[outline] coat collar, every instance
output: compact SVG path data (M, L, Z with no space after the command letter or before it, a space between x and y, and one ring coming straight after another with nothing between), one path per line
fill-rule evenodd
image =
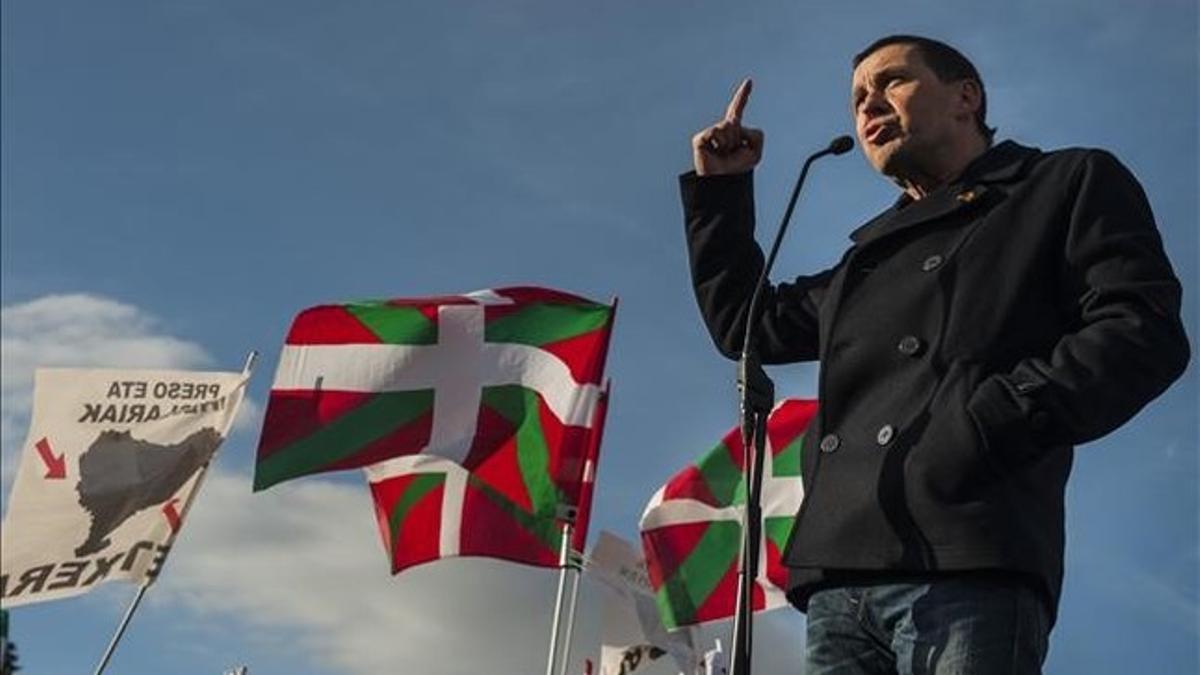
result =
M991 148L971 163L958 179L920 200L913 200L907 194L903 195L887 210L851 233L850 237L856 245L862 245L913 225L942 217L955 211L985 201L993 185L1010 182L1023 176L1033 158L1041 154L1038 149L1022 146L1012 141L1005 141Z

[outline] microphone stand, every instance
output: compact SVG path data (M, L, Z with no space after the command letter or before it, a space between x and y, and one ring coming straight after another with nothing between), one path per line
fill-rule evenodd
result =
M731 675L751 675L753 593L758 574L761 531L761 493L768 417L774 404L775 394L774 385L763 369L756 350L756 328L760 301L810 165L822 156L843 154L853 148L853 141L846 135L833 140L828 147L809 156L804 163L792 192L779 229L751 296L746 321L743 345L737 368L737 383L740 401L740 422L743 451L744 478L747 486L745 511L739 562L731 661Z

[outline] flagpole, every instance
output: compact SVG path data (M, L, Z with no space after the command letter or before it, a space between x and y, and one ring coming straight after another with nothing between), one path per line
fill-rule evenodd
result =
M579 507L574 509L565 506L560 508L559 516L566 519L573 525L580 524L584 541L578 542L581 550L586 546L586 529L589 522L592 497L587 486L594 485L598 462L598 456L611 388L611 379L605 381L594 415L592 426L595 432L591 438L591 443L586 455L583 473L583 487L580 494ZM565 640L563 660L559 675L567 675L570 662L574 623L577 613L577 601L584 563L584 555L582 551L571 550L577 555L576 561L579 565L574 568L575 574L573 578ZM613 305L615 310L617 299L613 298ZM572 541L575 533L571 532Z
M143 581L125 613L94 672L94 675L101 675L105 669L147 590L156 577L150 577ZM195 498L199 491L199 487L205 476L211 463L211 459L200 467L196 480L196 487L191 490L179 514L180 522L185 519ZM250 350L244 363L242 372L248 380L258 357L257 350ZM165 545L169 549L173 544L178 531L174 530L170 535Z
M251 350L247 355L242 372L249 377L252 373L257 361L259 354L257 350Z
M94 675L101 675L106 667L117 645L124 633L133 615L140 603L149 585L149 581L139 586L138 590L132 601L128 607L118 627L106 649L99 663L94 671Z
M547 663L546 675L555 675L555 667L557 659L559 635L559 629L561 622L568 568L567 564L573 527L574 507L560 506L561 515L568 515L563 518L562 533L562 542L560 547L559 566L560 571L550 638L550 644Z
M571 570L575 572L572 578L572 586L567 615L567 622L564 639L563 658L560 669L560 675L568 675L573 635L573 631L577 610L577 605L582 569L582 553L572 550L578 557L574 559L579 565L570 565Z

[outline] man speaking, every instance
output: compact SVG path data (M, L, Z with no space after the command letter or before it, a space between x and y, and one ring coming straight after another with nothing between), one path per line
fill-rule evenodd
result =
M895 204L850 234L852 245L834 268L766 288L756 317L757 351L764 364L820 360L819 415L809 427L803 446L804 500L783 557L792 574L789 598L807 614L807 675L882 673L986 674L1040 673L1063 584L1064 490L1076 446L1113 431L1169 386L1187 366L1189 349L1179 316L1182 290L1166 257L1145 195L1134 177L1110 154L1097 150L1044 151L1007 141L993 145L982 78L963 54L941 42L910 35L879 39L854 58L850 101L859 143L869 163L903 192ZM681 178L692 279L701 313L722 354L736 359L742 344L750 297L765 260L755 241L752 170L762 156L764 134L741 124L752 84L740 85L721 121L693 136L694 170Z

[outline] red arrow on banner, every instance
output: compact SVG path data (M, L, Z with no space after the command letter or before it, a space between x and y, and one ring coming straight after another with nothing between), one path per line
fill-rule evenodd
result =
M47 469L44 479L64 479L66 476L66 471L65 454L55 456L47 439L44 437L36 443L36 448Z
M174 505L180 500L177 498L173 498L162 506L162 511L168 522L173 534L178 532L181 524L181 517Z

